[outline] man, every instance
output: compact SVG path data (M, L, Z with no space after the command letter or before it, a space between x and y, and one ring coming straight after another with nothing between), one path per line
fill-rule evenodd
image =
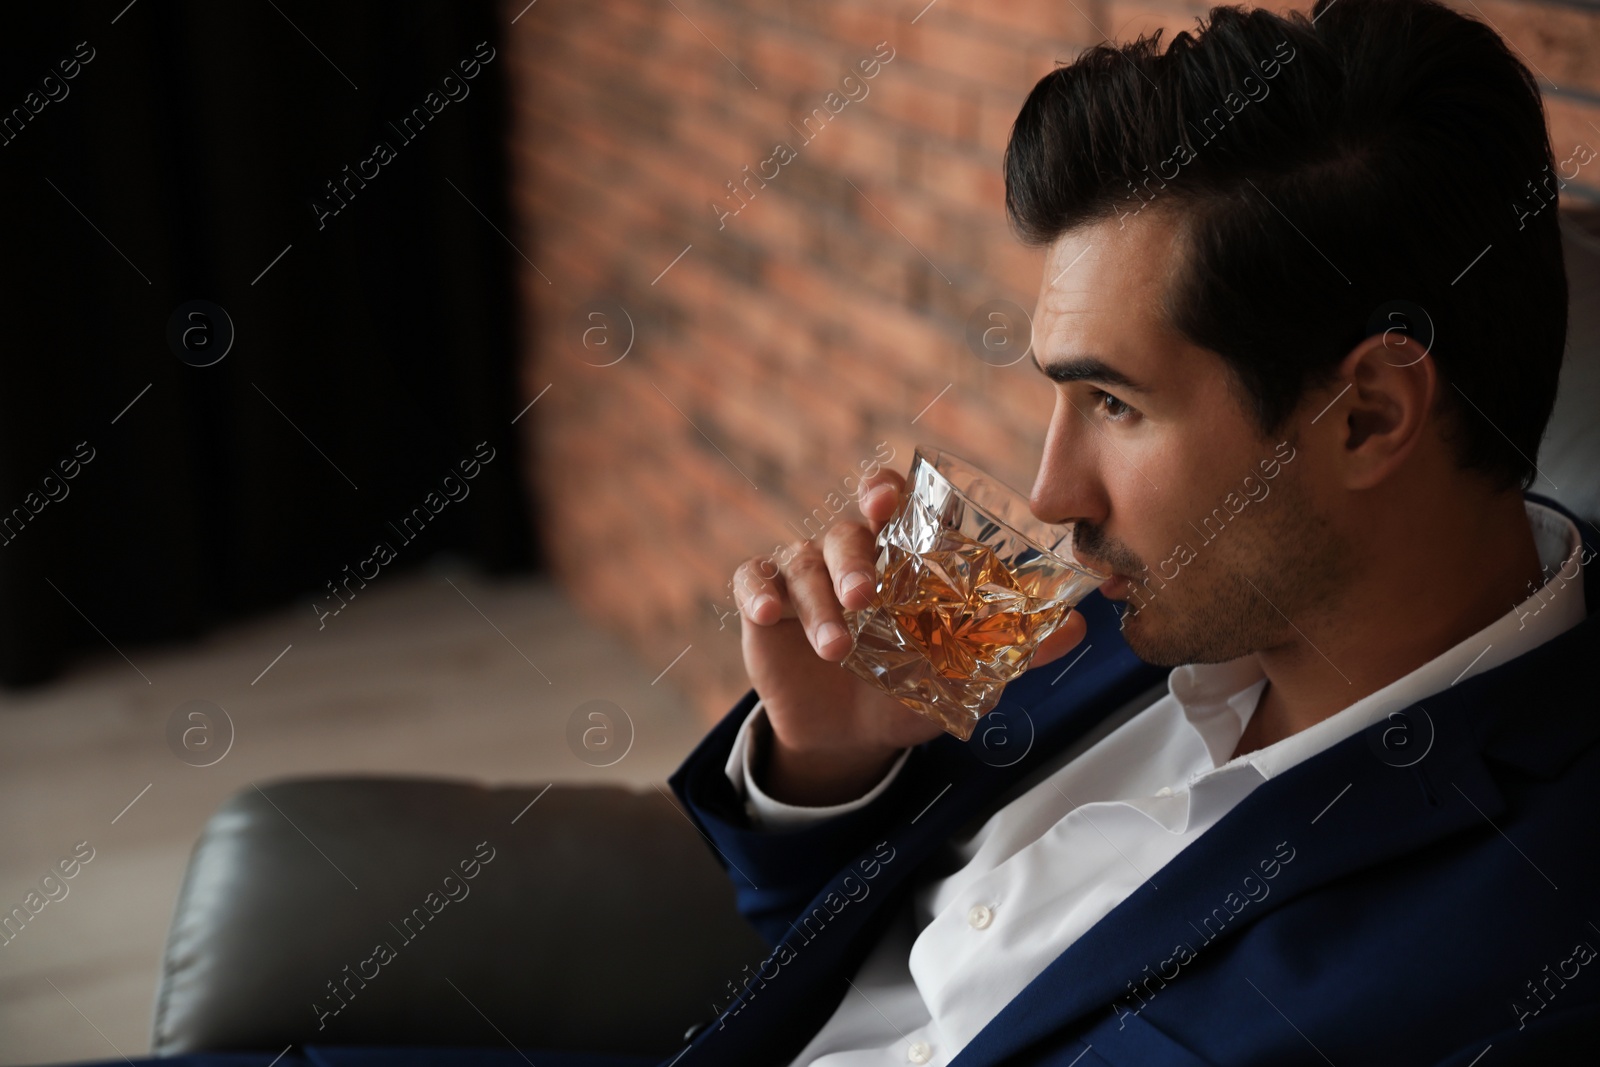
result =
M1007 209L1022 238L1047 249L1034 323L1035 358L1056 398L1029 504L1040 520L1075 524L1080 555L1113 577L1044 646L998 710L1010 748L980 729L968 745L836 665L851 649L842 611L872 602L873 540L905 486L885 471L862 494L864 524L841 523L781 560L749 559L735 574L750 692L672 778L738 889L739 906L774 949L738 976L678 1062L843 1067L888 1064L1476 1063L1577 1062L1600 1035L1600 876L1586 810L1600 784L1600 729L1587 666L1600 647L1587 607L1593 546L1562 508L1526 495L1563 359L1567 292L1555 215L1528 206L1553 160L1536 85L1491 29L1426 0L1334 0L1301 17L1216 8L1202 33L1095 48L1039 81L1018 115L1006 154Z

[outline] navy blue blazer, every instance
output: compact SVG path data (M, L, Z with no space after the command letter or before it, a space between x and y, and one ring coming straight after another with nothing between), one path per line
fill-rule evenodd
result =
M1594 822L1600 802L1600 713L1594 669L1600 662L1600 581L1584 566L1585 622L1523 655L1426 698L1262 784L1060 955L951 1061L952 1067L1136 1065L1146 1067L1259 1064L1436 1064L1489 1067L1515 1062L1597 1062L1600 1017L1600 859ZM782 1067L799 1051L851 991L848 981L916 880L917 868L963 823L996 807L1001 793L1167 673L1139 661L1122 641L1111 605L1096 593L1079 606L1089 621L1088 650L1058 685L1063 661L1028 671L1008 686L999 709L1036 732L1023 759L996 758L981 728L967 744L947 734L915 747L897 778L870 805L821 823L784 830L754 829L724 771L735 732L758 698L748 692L668 779L737 889L737 906L773 949L730 979L725 1005L670 1062L677 1067ZM1597 552L1594 527L1580 521L1588 560Z

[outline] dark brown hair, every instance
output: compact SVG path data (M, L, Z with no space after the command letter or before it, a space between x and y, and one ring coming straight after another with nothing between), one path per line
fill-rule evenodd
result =
M1184 222L1188 255L1166 299L1166 314L1177 331L1225 359L1266 434L1279 429L1309 388L1324 384L1349 350L1376 330L1405 321L1431 353L1443 381L1439 409L1462 466L1485 471L1502 487L1531 484L1534 458L1554 402L1566 336L1568 293L1554 198L1558 183L1540 95L1532 76L1490 28L1429 0L1320 0L1310 15L1216 6L1196 33L1180 32L1163 51L1160 30L1127 44L1094 46L1036 83L1015 121L1004 161L1008 215L1023 241L1041 245L1084 223L1125 217L1148 206L1177 211ZM1404 319L1381 314L1397 300L1413 306Z

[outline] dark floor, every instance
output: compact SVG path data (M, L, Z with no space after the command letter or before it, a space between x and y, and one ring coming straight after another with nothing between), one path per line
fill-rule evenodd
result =
M662 782L704 733L707 710L689 708L662 664L641 664L620 641L583 623L545 581L487 584L469 572L439 571L404 577L372 591L318 631L311 611L296 610L232 627L190 648L112 650L36 693L0 695L0 811L5 812L0 864L0 911L20 903L57 862L86 840L94 855L66 884L68 895L47 904L0 955L0 1064L54 1062L146 1053L160 954L188 853L206 817L225 797L252 782L286 775L382 772L543 784L552 781ZM607 699L625 709L635 726L634 745L616 764L598 769L582 761L566 746L566 719L580 704ZM198 698L222 707L235 726L232 747L211 767L191 767L168 749L166 726L175 709Z

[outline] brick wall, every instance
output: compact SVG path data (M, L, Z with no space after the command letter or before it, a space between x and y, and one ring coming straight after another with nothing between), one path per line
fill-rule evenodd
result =
M1053 396L1026 362L998 368L975 358L964 342L966 320L984 302L1006 298L1032 311L1042 255L1016 245L1005 223L1000 160L1012 117L1035 80L1106 34L1120 41L1158 26L1184 30L1208 5L1181 0L943 0L872 4L850 0L591 0L581 3L509 1L504 9L513 94L514 239L529 263L519 279L525 302L523 404L538 399L522 418L544 541L556 575L582 613L622 633L713 721L747 688L728 582L738 561L813 532L844 501L840 518L858 518L843 481L889 449L902 472L917 442L950 447L1025 490L1031 485ZM1477 0L1459 6L1494 23L1543 78L1558 161L1580 143L1600 148L1600 12L1572 3ZM1592 165L1565 194L1600 199L1600 161Z

